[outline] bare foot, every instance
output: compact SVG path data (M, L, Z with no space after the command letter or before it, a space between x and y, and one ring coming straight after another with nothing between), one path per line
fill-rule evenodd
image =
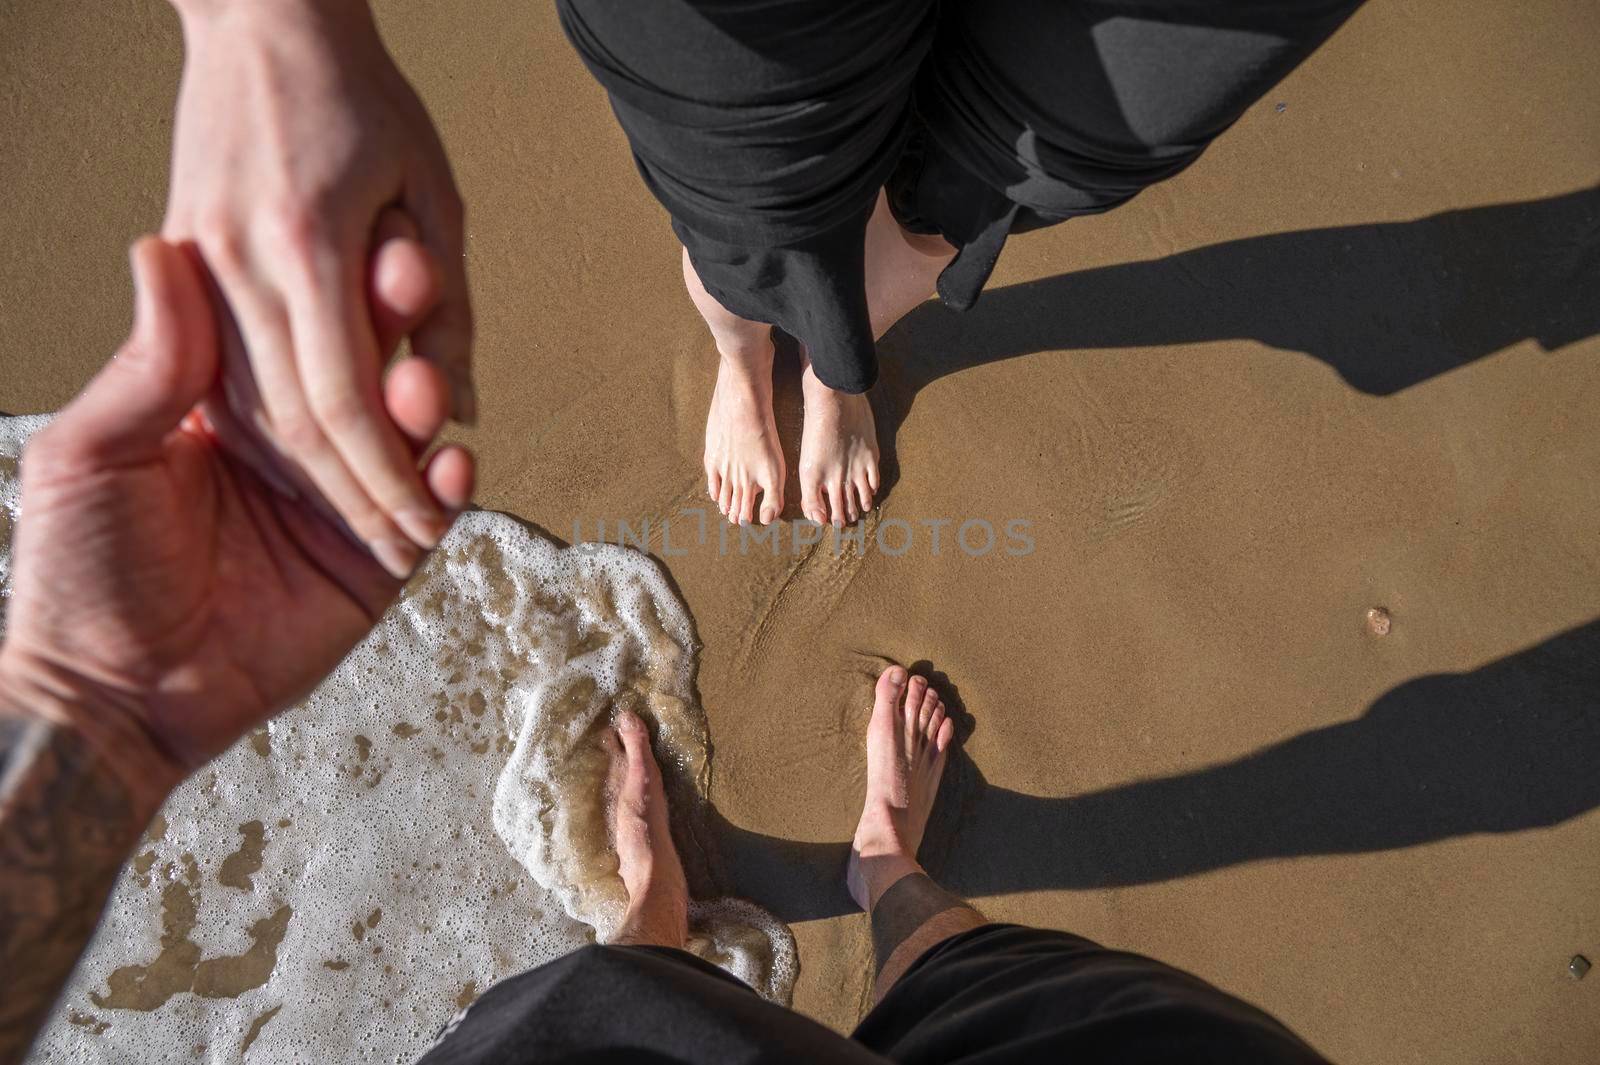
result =
M774 349L770 326L734 316L705 290L685 250L683 254L683 273L689 294L711 331L720 356L719 370L707 420L704 462L708 493L722 514L735 524L770 523L781 514L786 471L772 406L772 373Z
M605 732L603 739L611 758L608 788L611 806L613 835L619 861L619 873L630 899L626 917L611 943L629 945L652 945L682 948L687 940L688 891L684 873L671 838L666 801L659 769L652 753L649 735L640 718L625 709L619 716L617 730Z
M879 483L879 455L874 418L866 395L837 392L818 380L808 357L802 377L804 412L799 470L803 514L814 522L841 527L856 520L871 509Z
M867 733L867 785L864 809L856 832L847 871L847 885L857 904L868 910L882 892L907 873L920 871L916 856L937 792L955 727L936 692L919 676L909 677L901 666L889 666L877 681L874 707Z
M839 526L853 522L872 508L879 483L879 454L872 411L866 397L835 392L817 379L808 362L802 381L806 409L799 466L803 513L814 522ZM888 208L886 196L881 191L864 238L867 300L874 338L879 338L906 314L933 296L938 275L955 256L955 249L939 236L911 234L900 226Z

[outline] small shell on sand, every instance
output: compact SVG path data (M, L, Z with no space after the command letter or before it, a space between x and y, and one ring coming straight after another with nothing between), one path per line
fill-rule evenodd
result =
M1574 979L1582 979L1591 968L1591 964L1585 956L1578 954L1571 958L1568 968L1569 975Z
M1392 626L1392 618L1388 610L1382 607L1372 607L1366 613L1366 628L1372 635L1380 637L1388 635Z

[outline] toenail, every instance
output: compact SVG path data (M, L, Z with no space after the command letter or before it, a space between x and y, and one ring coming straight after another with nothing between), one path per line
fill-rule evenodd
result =
M623 711L618 718L618 726L619 730L628 731L636 731L642 727L642 724L638 717L629 711Z
M893 666L889 671L889 681L897 687L903 685L906 681L906 671L902 668L898 666Z

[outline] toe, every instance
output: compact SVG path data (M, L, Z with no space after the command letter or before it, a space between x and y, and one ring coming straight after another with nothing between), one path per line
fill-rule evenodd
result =
M904 733L908 747L914 744L918 734L920 709L927 686L926 680L920 676L912 676L908 682L904 703Z
M918 710L918 730L920 736L926 736L933 713L938 704L938 697L934 689L930 687L925 689Z
M743 488L736 483L730 494L730 504L726 514L728 522L735 525L739 523L739 516L743 503Z
M842 497L841 485L836 482L827 484L827 497L828 519L835 527L842 527L845 521L845 510Z
M874 498L874 491L865 474L859 474L853 484L862 513L867 513L872 509Z
M823 501L818 490L818 482L802 468L800 477L801 495L801 512L810 520L819 524L826 524Z
M636 805L641 814L650 788L655 766L648 733L640 719L630 711L624 710L619 714L616 733L623 750L626 762L626 775L621 797Z
M907 671L899 665L891 665L882 672L876 684L872 724L892 724L894 712L900 701L900 695L907 681Z
M719 472L714 468L707 468L707 495L714 502L718 501L721 493L722 479Z
M843 500L848 521L853 524L860 518L860 512L853 488L849 483L841 482L838 488L838 494Z
M762 505L760 511L761 524L769 524L777 519L783 508L783 479L781 475L774 472L760 480L760 487L762 498Z
M929 717L924 733L931 745L937 746L937 737L946 719L945 711L942 703L936 700L932 712Z
M947 750L953 738L954 722L947 717L939 728L935 738L935 745L938 752L942 754Z
M718 511L726 517L732 504L734 488L732 480L724 470L717 500Z

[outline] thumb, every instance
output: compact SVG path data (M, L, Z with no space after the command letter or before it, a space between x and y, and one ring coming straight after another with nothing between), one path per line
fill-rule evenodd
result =
M130 253L135 291L135 313L132 333L120 350L59 417L55 440L84 456L121 462L136 461L152 452L208 392L215 380L218 364L215 318L196 263L181 249L152 236L136 241Z

